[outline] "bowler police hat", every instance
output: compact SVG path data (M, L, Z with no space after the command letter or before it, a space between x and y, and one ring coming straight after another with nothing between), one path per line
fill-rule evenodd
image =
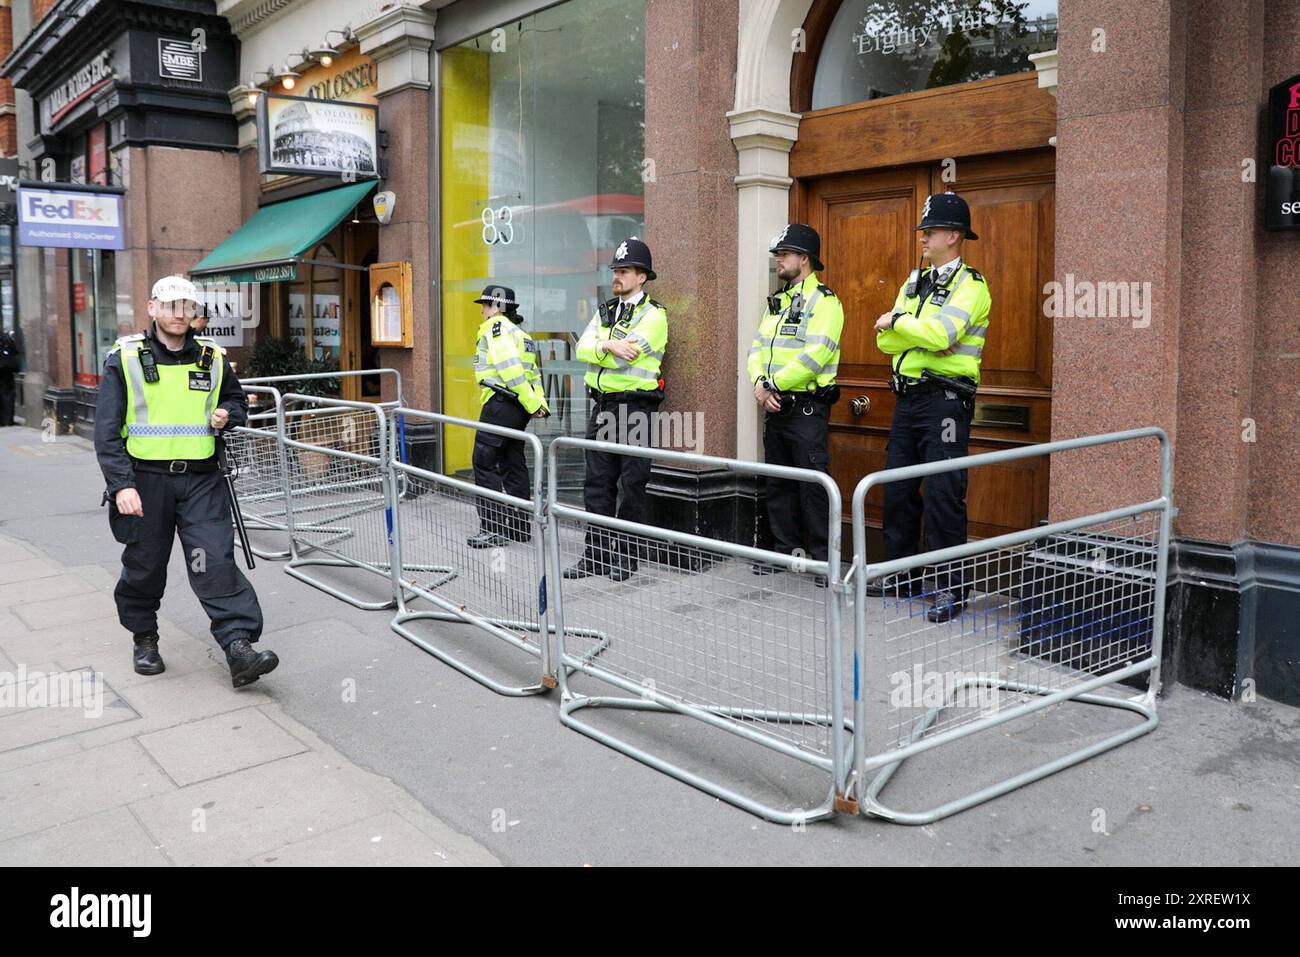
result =
M496 284L492 284L485 287L481 295L473 301L478 304L491 304L496 305L504 310L510 307L516 307L520 304L515 300L515 293L513 289Z
M928 195L922 211L922 219L916 231L934 228L952 229L963 233L966 239L975 240L979 238L971 229L971 218L969 206L963 198L953 192Z
M820 259L820 236L811 226L796 223L787 225L777 236L773 237L769 251L774 254L787 250L807 254L815 271L821 271L826 268Z
M623 241L616 249L610 264L611 268L639 268L646 272L648 281L656 279L656 275L653 270L651 252L647 244L633 236Z

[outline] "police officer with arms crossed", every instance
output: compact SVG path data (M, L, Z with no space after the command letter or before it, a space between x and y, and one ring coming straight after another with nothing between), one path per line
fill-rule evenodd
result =
M891 388L897 397L886 459L887 469L966 456L991 302L986 280L962 259L963 242L979 238L971 229L970 210L964 199L950 192L927 197L919 227L924 267L913 272L890 312L881 315L875 325L878 349L893 357ZM935 550L967 542L966 470L939 473L925 479L924 518L926 549ZM923 515L920 479L885 484L883 521L886 561L917 554ZM961 613L969 587L959 565L937 576L934 602L926 616L930 621L944 622ZM868 594L896 593L907 598L920 590L920 582L909 579L868 584Z
M579 340L576 356L588 364L584 382L594 403L586 435L590 440L607 433L611 424L629 423L628 434L617 437L622 444L650 445L651 419L664 395L664 381L659 377L669 335L666 308L646 295L644 285L655 278L649 246L633 236L619 245L611 262L615 298L602 303ZM584 506L590 512L634 522L644 521L645 490L652 464L650 459L587 449ZM567 580L605 573L617 583L629 578L637 569L636 547L626 536L610 534L607 530L589 526L582 560L562 572ZM622 499L615 510L621 483Z
M523 321L513 289L490 284L474 302L481 304L483 320L478 330L475 364L475 380L480 384L481 422L523 431L531 418L541 418L550 415L542 384L536 344L520 326ZM523 441L479 430L475 438L473 457L474 478L477 485L524 499L531 495ZM528 516L481 497L477 503L481 530L467 541L471 548L500 547L511 541L524 542L532 539Z
M810 226L790 223L773 239L770 250L777 260L777 276L786 285L770 299L749 353L747 367L756 400L765 411L764 447L766 463L829 472L828 427L830 409L840 394L836 381L844 316L841 303L831 289L818 281L816 272L825 268L820 259L820 237ZM809 556L817 562L828 559L829 501L822 485L768 477L766 484L768 513L776 551L792 555L807 535ZM756 575L770 574L782 569L767 563L757 563L751 568ZM825 588L826 577L818 574L814 583Z
M236 689L275 669L279 660L273 652L253 650L263 628L263 617L254 589L235 564L231 509L218 463L216 433L247 422L247 402L222 348L210 339L195 336L188 323L200 307L194 284L180 276L169 276L155 283L147 311L154 321L148 332L119 338L104 362L94 427L96 454L107 485L104 495L114 539L125 546L115 598L121 623L135 636L134 663L136 673L153 676L166 670L158 649L157 614L166 584L167 566L175 537L179 534L190 585L211 621L211 633L225 652Z

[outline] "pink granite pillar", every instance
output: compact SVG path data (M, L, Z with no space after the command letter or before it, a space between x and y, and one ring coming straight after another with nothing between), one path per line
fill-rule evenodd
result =
M645 184L646 240L652 248L658 280L651 284L650 294L668 306L670 336L665 368L667 391L663 411L703 412L703 452L727 456L735 453L736 349L735 311L737 203L734 179L739 167L725 118L734 101L738 10L735 0L647 0L645 43L646 71L645 156L654 163L654 178Z
M1061 283L1150 283L1150 319L1057 317L1054 322L1054 379L1052 437L1058 439L1149 425L1163 426L1173 437L1178 420L1180 315L1183 307L1183 247L1185 19L1181 0L1134 3L1117 0L1076 0L1061 5L1056 248L1056 280ZM1058 456L1051 472L1051 518L1061 519L1158 495L1158 460L1152 447L1110 448ZM1094 52L1098 29L1105 32L1105 52Z

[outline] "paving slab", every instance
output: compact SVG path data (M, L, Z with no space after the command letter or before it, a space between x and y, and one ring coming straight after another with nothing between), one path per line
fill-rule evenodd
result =
M0 866L83 867L88 865L122 867L165 867L171 864L128 807L116 807L76 820L17 837L0 843Z
M255 707L248 707L140 736L140 743L177 784L183 786L304 752L305 746Z

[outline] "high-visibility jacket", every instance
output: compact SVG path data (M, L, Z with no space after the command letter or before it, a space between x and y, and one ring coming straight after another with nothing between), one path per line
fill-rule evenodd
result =
M991 299L985 279L973 268L963 263L943 285L927 290L930 267L923 270L918 278L917 295L908 297L906 285L897 295L894 311L908 313L896 319L892 328L877 333L877 346L885 354L902 357L893 361L894 372L904 376L920 379L923 370L950 377L966 377L977 383L980 379L980 365L988 327ZM926 292L925 302L921 304L920 292ZM952 355L937 355L950 349Z
M213 349L210 369L201 369L197 360L180 364L154 363L160 379L147 383L139 353L145 339L143 333L118 338L108 353L119 352L126 389L127 405L121 432L129 454L142 460L203 460L215 455L215 433L209 422L218 402L224 366L224 349L207 337L194 337L202 352L204 345Z
M780 392L805 392L835 384L840 355L840 340L844 318L842 305L833 291L818 282L816 274L812 272L802 283L789 285L775 296L777 309L770 308L761 320L748 355L747 370L752 383L766 378Z
M504 316L494 316L482 322L479 328L475 360L475 379L481 385L480 400L483 405L495 394L512 393L530 415L540 409L549 410L542 382L537 343L514 322Z
M603 324L599 312L593 317L579 340L576 351L577 358L588 364L584 380L587 386L603 393L638 391L653 391L659 389L662 362L666 350L668 334L667 312L663 305L645 295L629 312L625 304L618 301L617 310L621 315L610 315L610 325ZM598 352L597 342L623 340L635 343L641 349L637 359L629 363L609 352Z

